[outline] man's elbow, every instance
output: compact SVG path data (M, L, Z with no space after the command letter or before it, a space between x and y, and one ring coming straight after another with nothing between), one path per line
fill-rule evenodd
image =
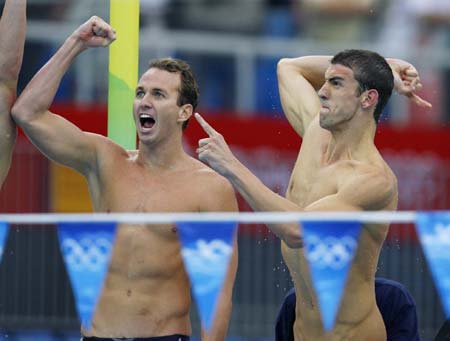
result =
M284 242L288 247L293 249L302 248L304 247L304 240L299 227L297 225L296 228L292 228L287 231L282 238Z
M278 79L288 79L294 75L303 75L307 69L308 65L306 57L300 57L296 58L283 58L278 61L277 66L277 75Z
M13 119L16 123L17 125L22 126L31 120L32 117L30 108L26 105L19 98L12 107L11 111L11 115Z
M285 70L285 69L290 67L292 63L290 58L283 58L279 60L277 64L277 73L279 74Z

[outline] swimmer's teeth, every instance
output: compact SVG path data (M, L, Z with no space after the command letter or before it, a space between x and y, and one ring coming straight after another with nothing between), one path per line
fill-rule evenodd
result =
M151 128L155 122L155 121L152 116L151 116L147 114L140 114L139 118L142 126L147 128Z

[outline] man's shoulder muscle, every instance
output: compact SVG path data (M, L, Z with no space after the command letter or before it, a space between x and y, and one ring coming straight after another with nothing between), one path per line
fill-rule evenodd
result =
M197 168L196 172L197 181L199 181L199 186L203 187L205 190L223 192L234 191L231 184L227 179L208 167Z
M348 200L352 203L364 210L380 210L388 208L391 202L396 200L397 194L397 181L395 176L387 165L375 165L362 164L355 166L355 170L351 176L349 176L342 186L342 192L346 195Z
M237 209L235 194L233 187L227 179L214 171L210 168L204 165L204 167L199 167L194 172L194 180L200 196L201 210L220 210L218 211L227 210L231 210L233 211Z

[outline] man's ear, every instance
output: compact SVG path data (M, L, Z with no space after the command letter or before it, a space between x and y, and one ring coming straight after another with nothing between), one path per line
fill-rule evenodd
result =
M181 123L187 121L193 114L193 106L190 104L186 104L182 106L181 106L178 117L178 119L177 121Z
M361 104L363 109L367 109L371 107L372 106L376 106L379 96L378 91L374 89L371 89L364 92L361 97Z

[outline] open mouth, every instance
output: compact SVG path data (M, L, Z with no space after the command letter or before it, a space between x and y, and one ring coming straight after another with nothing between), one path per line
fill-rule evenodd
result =
M147 114L141 114L139 118L140 119L140 123L143 128L151 128L153 127L155 123L155 119L149 115Z

